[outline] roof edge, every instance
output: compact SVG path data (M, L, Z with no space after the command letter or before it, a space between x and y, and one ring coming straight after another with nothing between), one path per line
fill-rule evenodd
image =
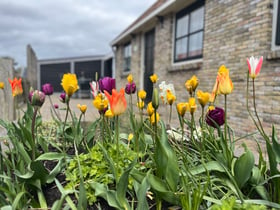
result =
M156 9L146 17L142 20L137 23L132 27L123 33L119 34L114 40L110 42L110 45L113 46L115 45L122 39L126 36L130 34L135 30L148 21L154 17L159 13L168 7L175 2L177 1L175 0L170 0L168 1Z

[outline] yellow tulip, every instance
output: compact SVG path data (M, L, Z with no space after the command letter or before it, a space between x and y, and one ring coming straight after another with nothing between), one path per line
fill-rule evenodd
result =
M85 113L87 109L87 105L82 105L78 104L77 106L80 110L82 113L82 114L86 114Z
M158 76L155 74L154 74L150 76L150 79L152 83L156 83L158 79Z
M93 101L93 103L94 107L98 109L99 112L103 112L106 108L107 110L108 105L108 101L104 96L103 94L99 93L95 98Z
M131 132L128 136L128 141L131 141L133 138L134 136Z
M148 102L147 108L147 112L150 117L154 112L154 109L151 101L149 104Z
M140 100L137 104L137 106L139 109L143 109L145 104L144 101Z
M219 69L217 78L218 82L218 87L217 94L221 94L226 95L231 93L233 89L233 84L229 76L229 71L223 64Z
M157 112L155 116L155 113L153 113L150 117L150 121L152 125L154 125L156 121L157 124L160 119L159 113Z
M210 94L208 92L204 92L200 90L198 90L197 93L197 98L201 106L203 107L208 103L210 98Z
M167 101L169 105L172 105L176 99L176 96L172 94L172 92L168 90L167 91L167 96L166 94L167 98Z
M194 93L199 83L198 78L194 75L190 78L192 79L187 80L185 84L185 86L191 96L193 93Z
M178 103L177 106L177 110L178 114L182 117L184 117L184 116L186 112L188 107L187 103L181 102L182 103Z
M5 86L4 82L0 82L0 89L4 89L4 85Z
M127 80L130 85L133 81L133 78L132 74L130 74L127 76Z
M190 98L189 99L189 104L188 102L189 108L189 110L191 114L195 114L194 113L196 110L197 106L195 100L196 99L192 97Z
M105 117L110 118L112 118L114 116L111 110L109 108L107 111L106 109L105 116Z
M75 74L68 73L64 74L62 79L61 84L65 92L68 96L69 97L70 97L79 89L78 82L76 75L76 74Z
M146 91L145 90L142 90L138 91L138 97L142 100L144 100L146 97Z

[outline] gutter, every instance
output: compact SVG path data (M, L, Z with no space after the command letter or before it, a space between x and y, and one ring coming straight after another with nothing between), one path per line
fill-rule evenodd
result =
M171 5L177 1L175 0L168 0L167 2L159 7L151 13L146 17L137 23L132 27L128 30L126 32L122 33L113 40L110 44L112 46L116 45L119 41L130 34L135 30L145 23L149 21L151 19L156 16L162 11L167 8Z

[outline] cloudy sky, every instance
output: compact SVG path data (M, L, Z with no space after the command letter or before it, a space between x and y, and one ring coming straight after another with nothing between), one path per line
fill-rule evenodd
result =
M109 43L130 24L150 6L157 0L0 0L0 57L5 56L13 57L18 64L22 66L26 66L26 48L27 44L31 44L39 60L40 59L89 55L106 54L111 51Z

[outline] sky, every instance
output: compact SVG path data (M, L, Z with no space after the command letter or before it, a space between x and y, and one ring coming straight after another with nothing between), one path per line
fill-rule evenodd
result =
M115 38L150 6L157 0L0 0L0 57L8 56L14 58L15 62L20 66L26 66L26 46L30 44L34 50L38 59L59 58L81 56L106 54L111 52L110 42Z

